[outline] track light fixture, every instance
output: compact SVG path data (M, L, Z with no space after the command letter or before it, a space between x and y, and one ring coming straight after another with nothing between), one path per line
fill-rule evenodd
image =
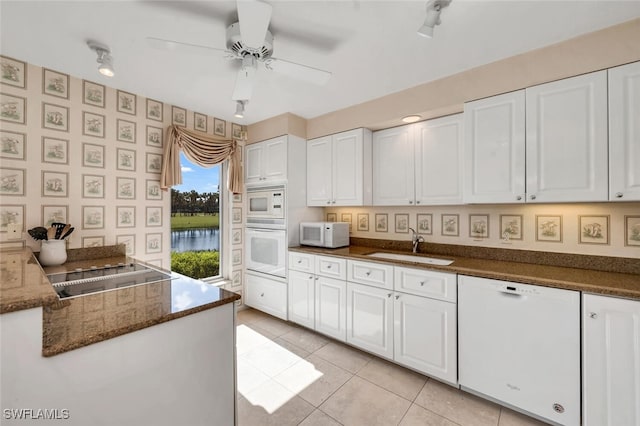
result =
M433 38L434 28L435 26L441 24L440 16L442 9L450 5L452 0L430 0L426 6L426 17L424 23L418 30L418 34L424 37L429 38Z
M96 42L92 41L88 41L87 44L91 50L95 51L97 55L98 71L103 75L109 77L114 77L113 59L110 54L110 49L106 46Z
M245 106L248 101L246 100L237 100L236 103L236 110L234 116L234 117L239 118L243 118L244 116L244 112Z

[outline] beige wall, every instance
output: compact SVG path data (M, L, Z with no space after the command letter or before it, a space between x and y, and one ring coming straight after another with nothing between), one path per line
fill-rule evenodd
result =
M248 126L247 132L248 136L247 143L253 143L262 141L284 135L288 134L298 136L306 140L306 132L307 121L303 118L290 113L286 113Z
M330 214L335 213L335 220L352 223L352 237L400 240L410 241L410 233L395 231L395 220L408 216L409 227L419 229L417 225L417 214L428 215L426 219L431 219L430 231L419 231L425 238L427 247L430 242L449 244L583 254L640 258L640 241L630 240L628 231L625 226L625 216L636 216L629 219L630 224L640 224L640 202L627 203L552 204L427 206L421 207L387 207L329 208L325 209L325 219L333 220ZM560 241L540 241L537 232L536 219L541 222L547 220L542 216L561 216L561 225L557 235ZM603 238L597 239L581 237L580 216L583 224L594 223L593 217L608 217L609 225L608 229L603 231ZM470 235L470 215L489 215L489 234L487 238L477 238ZM504 217L501 224L501 216L521 216L522 239L503 240L503 227L514 217ZM442 235L442 215L458 215L459 219L458 236ZM381 231L376 228L376 215L385 215L388 222L387 231ZM369 231L359 230L358 223L362 230L367 222ZM636 245L626 245L630 242Z
M78 248L96 244L112 245L121 242L130 243L129 251L134 257L170 269L170 193L161 192L160 198L147 195L147 184L159 184L160 172L148 172L146 165L148 154L162 156L162 148L160 144L153 145L147 141L147 126L160 129L164 140L166 128L172 123L172 105L164 104L161 122L147 118L147 98L133 94L136 106L133 115L117 109L117 89L104 85L110 81L96 73L95 80L105 86L105 107L83 103L83 80L69 75L68 98L43 93L43 68L27 64L26 87L22 88L5 83L0 84L0 92L26 100L26 119L24 124L0 120L0 130L25 134L25 155L23 160L0 155L0 172L5 173L7 169L17 169L24 172L25 184L24 195L0 194L0 221L5 220L7 208L10 213L17 209L24 212L22 220L24 230L44 225L48 218L46 214L54 211L63 213L62 220L74 226L75 230L69 240L69 248ZM45 103L68 109L68 129L63 131L43 127L43 107ZM104 137L88 136L83 130L83 113L91 113L104 117ZM43 172L66 178L65 188L59 195L43 191ZM135 141L120 141L117 136L118 119L135 124ZM42 138L56 138L67 154L63 157L48 157ZM134 196L125 199L117 195L118 178L132 179L135 189ZM93 167L84 159L86 146L103 151L103 163ZM103 185L102 193L97 197L88 196L83 180L97 178ZM88 224L84 218L88 208L97 208L102 214L98 223ZM118 150L132 155L133 165L124 169L118 166ZM118 215L126 210L133 213L133 221L128 224L118 223ZM187 128L194 129L195 112L186 110ZM35 251L40 251L40 245L24 232L24 238ZM146 215L160 211L161 222L149 222ZM155 237L161 241L160 249L149 248L146 243ZM214 117L206 117L208 133L213 135ZM231 135L232 123L226 122L226 137ZM6 240L7 232L0 232L0 240ZM0 226L0 231L6 231L6 223ZM241 242L232 248L242 250Z

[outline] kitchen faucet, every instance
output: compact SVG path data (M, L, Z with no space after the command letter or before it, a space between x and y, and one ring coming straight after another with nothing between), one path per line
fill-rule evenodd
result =
M412 251L413 253L417 253L420 242L424 242L424 238L422 236L418 235L416 231L412 228L408 229L412 231L412 244L413 246Z

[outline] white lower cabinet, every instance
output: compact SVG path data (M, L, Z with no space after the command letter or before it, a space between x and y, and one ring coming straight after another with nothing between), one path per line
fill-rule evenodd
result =
M393 291L386 289L348 282L347 287L347 342L384 358L393 359L393 343L394 339L393 330Z
M424 373L455 385L457 381L457 307L455 303L445 302L403 293L396 293L394 297L394 361Z
M280 281L267 278L260 276L246 273L245 304L284 320L287 320L287 283Z
M315 329L315 276L311 273L290 270L288 287L289 305L288 317L290 322L291 321L312 329Z
M315 276L315 330L341 341L346 341L346 282L341 280L319 276Z
M583 425L588 426L640 426L640 301L631 300L595 295L583 294Z

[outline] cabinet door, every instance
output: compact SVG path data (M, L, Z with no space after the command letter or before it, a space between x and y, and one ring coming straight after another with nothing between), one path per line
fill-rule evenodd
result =
M289 320L309 328L313 329L315 322L315 280L313 274L289 270L288 295L289 308L288 315Z
M263 168L263 146L260 142L255 144L247 145L245 152L245 183L257 183L262 181L263 173L262 166Z
M333 200L332 185L332 139L330 136L320 138L307 141L307 206L325 206L330 205Z
M414 129L415 163L415 190L416 204L428 205L439 204L462 204L462 147L463 137L462 114L458 114L416 124Z
M315 330L321 333L325 334L341 341L346 341L346 282L330 278L320 277L315 277Z
M279 181L283 181L287 179L287 136L278 138L262 142L264 145L264 170L263 181L270 182Z
M453 384L457 383L457 333L456 304L444 302L402 293L395 293L394 300L394 360L409 367Z
M358 347L389 359L393 359L393 291L347 282L347 342Z
M373 134L373 205L392 205L397 206L412 205L415 199L414 186L414 149L410 126L399 127L380 131Z
M640 301L620 299L609 297L584 294L583 300L583 418L585 426L605 426L630 425L640 426Z
M287 321L287 283L249 274L246 274L245 295L245 304L259 310Z
M464 104L464 187L463 191L465 203L516 203L525 201L525 92L522 90L471 102Z
M609 196L611 201L640 201L640 61L630 64L614 68L608 70L609 92Z
M332 186L333 199L332 204L343 206L363 205L363 133L362 129L354 130L333 135L332 172L333 179Z
M607 87L607 71L593 73L536 86L526 89L526 152L527 202L561 202L604 201L608 200Z

